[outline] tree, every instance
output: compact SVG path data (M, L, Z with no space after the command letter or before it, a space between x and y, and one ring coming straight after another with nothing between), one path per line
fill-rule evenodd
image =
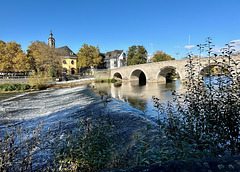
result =
M156 52L152 58L151 57L150 61L155 62L166 61L170 60L174 60L176 59L167 54L162 51L156 51Z
M130 65L142 64L146 63L147 59L147 51L144 47L139 45L137 46L134 45L130 47L129 48L127 55L127 63L128 67Z
M60 57L57 56L57 53L55 49L49 47L45 42L35 41L31 43L31 44L28 48L27 52L29 59L30 57L31 64L31 68L36 72L43 72L52 77L60 75L62 72L62 68L61 61Z
M83 44L82 48L80 48L78 54L77 52L78 59L78 63L77 61L78 68L88 68L92 66L96 67L97 66L102 62L102 56L100 56L100 51L98 46L95 46L97 47L90 45L89 47L87 44Z
M21 45L14 42L15 41L5 43L4 41L0 40L0 70L6 72L28 72L30 68L30 61L26 54L25 54L21 48Z
M191 57L196 59L199 58L196 54L195 56Z

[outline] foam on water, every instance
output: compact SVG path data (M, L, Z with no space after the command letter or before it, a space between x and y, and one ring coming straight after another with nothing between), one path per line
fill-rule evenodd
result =
M51 90L41 91L40 92L24 93L1 101L0 110L0 121L17 121L28 120L36 118L42 117L61 111L65 109L69 109L75 107L76 110L78 105L79 106L87 105L93 101L92 97L87 94L89 94L88 85L85 85L72 88L67 88Z

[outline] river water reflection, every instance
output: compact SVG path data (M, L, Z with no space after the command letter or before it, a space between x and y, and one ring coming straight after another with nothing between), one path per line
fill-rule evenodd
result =
M147 115L151 115L155 116L153 111L154 107L152 100L153 95L154 96L160 98L161 102L165 103L169 101L173 101L174 96L171 92L175 91L178 93L183 93L184 91L184 87L181 83L180 80L175 80L177 81L173 81L166 84L152 83L146 83L148 84L142 86L137 82L133 82L111 83L93 83L92 88L97 92L101 94L105 94L124 102L128 103L131 106L142 111L143 113Z

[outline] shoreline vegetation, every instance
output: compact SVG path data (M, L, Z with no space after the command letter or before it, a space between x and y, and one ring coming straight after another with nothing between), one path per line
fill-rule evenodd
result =
M100 83L109 83L122 82L118 80L117 80L113 78L111 79L100 79L88 80L78 81L70 83L52 84L43 84L39 85L29 84L9 83L4 83L0 84L0 93L6 93L23 92L27 92L43 90L48 89L62 88L69 87L73 87L82 85L89 84L93 82Z
M73 87L82 85L89 84L95 81L80 81L78 82L71 83L55 84L48 84L40 85L42 86L38 88L35 86L31 86L28 84L8 84L10 83L4 84L0 84L0 93L6 93L23 92L27 92L43 90L48 89L64 88L69 87Z
M93 82L99 83L105 83L103 82L108 83L114 83L119 81L114 78L111 79L94 79L96 80Z

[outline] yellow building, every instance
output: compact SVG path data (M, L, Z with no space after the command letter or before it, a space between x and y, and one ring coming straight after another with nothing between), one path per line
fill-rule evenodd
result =
M62 46L64 47L56 48L57 53L62 60L61 59L62 63L63 71L66 75L73 75L77 73L77 55L68 47L66 46ZM50 33L50 37L48 39L48 44L51 48L55 48L55 38L54 40L53 35L51 31Z
M61 59L62 63L63 71L64 72L68 75L72 75L77 73L77 57L75 53L74 55L74 53L69 47L65 46L63 47L61 47L56 49L59 55L62 60Z

